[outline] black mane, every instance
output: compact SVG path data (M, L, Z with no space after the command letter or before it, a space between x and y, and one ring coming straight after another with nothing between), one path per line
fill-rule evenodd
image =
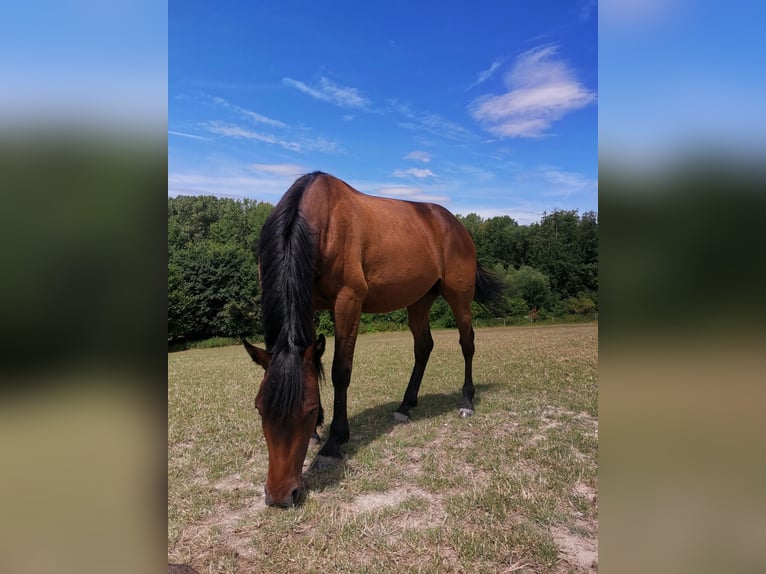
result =
M300 211L300 203L305 191L320 172L313 172L297 179L279 202L262 227L258 248L262 294L262 313L266 347L272 356L263 390L264 415L279 423L283 423L296 412L304 400L303 363L301 353L314 342L312 298L312 286L317 248L315 235Z

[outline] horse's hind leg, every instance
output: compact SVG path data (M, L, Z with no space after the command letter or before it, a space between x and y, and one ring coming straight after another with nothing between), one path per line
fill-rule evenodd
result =
M462 417L468 417L473 415L475 411L473 402L475 391L472 376L472 359L475 351L474 338L474 332L469 315L467 322L459 322L460 343L465 363L465 373L464 384L462 388L463 400L458 414Z
M473 415L475 411L473 402L475 391L472 375L472 360L475 352L474 337L474 331L472 326L471 299L467 297L465 293L451 294L446 288L443 293L455 317L459 332L459 341L464 359L465 366L464 379L464 384L462 388L462 400L459 415L463 417L468 417Z
M429 320L429 311L438 293L432 290L417 302L408 308L408 323L414 339L414 350L415 362L410 379L401 404L394 413L395 420L401 422L407 422L411 421L409 413L411 407L417 407L419 390L427 363L434 344L430 331Z

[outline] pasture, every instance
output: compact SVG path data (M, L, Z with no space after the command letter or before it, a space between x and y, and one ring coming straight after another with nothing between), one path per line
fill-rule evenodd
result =
M285 510L265 507L263 490L268 460L259 418L252 404L263 373L241 346L192 350L168 354L168 561L191 564L202 573L309 572L589 572L597 570L598 327L595 323L560 326L477 328L474 366L476 416L465 419L457 417L464 371L457 330L433 331L434 347L410 424L394 424L392 413L400 403L414 362L410 332L367 334L358 338L348 402L351 439L344 447L345 461L337 467L314 472L308 468L319 447L311 445L304 468L309 493L302 507ZM329 376L334 340L329 339L323 362L329 377L321 390L326 432L332 419L332 385Z

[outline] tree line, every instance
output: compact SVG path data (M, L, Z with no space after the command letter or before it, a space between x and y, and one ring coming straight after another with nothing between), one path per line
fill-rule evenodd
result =
M258 336L262 334L256 248L264 222L273 209L272 204L248 199L238 200L208 196L181 196L168 199L168 341L194 341L217 337ZM522 226L507 215L485 219L473 213L457 216L473 237L480 263L505 281L508 288L501 303L490 309L474 306L476 321L488 321L497 317L509 322L548 317L592 317L598 308L598 218L595 212L580 214L575 210L557 210L543 215L540 222ZM361 331L407 328L406 309L385 314L363 314ZM439 297L432 308L431 321L434 327L454 327L454 319L445 301ZM333 334L330 313L322 312L316 318L319 331Z

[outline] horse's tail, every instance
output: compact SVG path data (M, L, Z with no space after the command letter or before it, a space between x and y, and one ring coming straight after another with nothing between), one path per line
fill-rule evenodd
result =
M479 264L477 264L474 299L487 309L501 302L504 293L507 287L505 283L493 273L485 269Z

